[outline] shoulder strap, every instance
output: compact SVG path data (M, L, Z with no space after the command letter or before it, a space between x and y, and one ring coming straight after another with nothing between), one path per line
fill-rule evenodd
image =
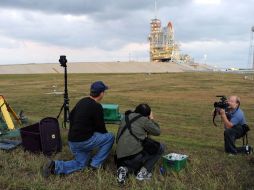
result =
M131 126L131 122L130 122L128 117L125 117L125 120L127 124L127 127L130 133L136 140L140 142L141 141L143 141L135 135L132 131Z
M130 120L129 119L129 118L126 114L125 119L126 124L119 135L116 142L118 142L120 138L126 130L128 128L129 128L132 123L141 117L143 116L139 114L139 115L136 116Z

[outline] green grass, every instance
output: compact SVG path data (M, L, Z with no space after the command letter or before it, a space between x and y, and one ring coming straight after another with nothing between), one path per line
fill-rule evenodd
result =
M218 100L214 96L236 94L241 97L242 108L245 112L246 118L251 127L249 138L250 144L254 145L253 127L254 123L254 80L244 80L244 75L238 74L212 73L182 73L172 74L167 74L69 74L69 88L70 106L73 107L78 100L84 96L88 95L90 82L97 80L102 80L111 87L102 102L119 104L121 113L142 102L146 102L151 105L155 118L159 122L162 131L161 136L156 138L167 146L166 153L175 152L189 155L189 160L186 168L178 173L168 173L164 176L159 175L159 168L161 161L156 166L152 180L148 182L138 182L132 175L123 189L254 189L254 157L241 155L230 157L224 153L223 129L222 125L216 128L212 124L212 118L213 102ZM62 177L53 176L46 180L40 176L40 168L47 159L42 155L34 155L23 151L21 147L11 152L0 151L0 189L119 189L115 176L116 168L113 163L113 150L105 165L105 169L97 172L86 170ZM28 117L31 123L36 122L45 117L50 116L56 117L64 98L60 95L47 95L46 92L52 92L52 85L57 85L56 91L63 91L63 74L46 74L44 75L0 75L0 84L1 92L16 111L23 109ZM67 143L67 129L62 129L63 151L52 158L54 159L72 159ZM107 125L109 131L117 133L117 125ZM241 145L241 140L237 140L237 145Z

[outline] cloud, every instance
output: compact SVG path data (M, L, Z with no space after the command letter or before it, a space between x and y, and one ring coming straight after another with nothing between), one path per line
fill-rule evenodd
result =
M134 20L132 16L128 18L117 21L110 21L98 23L86 16L76 15L58 15L60 14L49 15L44 13L38 12L19 10L13 10L8 9L0 11L0 34L12 38L23 40L30 40L51 45L67 46L75 48L90 47L99 47L103 49L111 49L111 50L120 48L127 43L134 42L146 42L148 33L149 25L146 20L141 18L139 21L133 23L128 21L129 19ZM141 12L136 14L141 16ZM8 21L5 19L8 18Z
M51 13L53 14L58 13L62 14L83 15L89 15L95 18L100 18L101 20L114 19L114 20L129 15L130 12L134 12L140 10L147 10L152 11L154 8L154 0L140 0L136 1L132 0L128 1L121 0L117 1L113 0L71 0L73 1L67 0L46 0L42 1L34 0L11 0L13 1L5 0L0 0L0 6L6 8L23 9L30 10L34 10ZM167 6L174 6L188 2L188 0L180 0L182 1L174 0L169 1L165 0L161 0L157 3L160 5Z
M106 60L113 59L128 60L130 56L142 59L149 60L148 43L147 39L150 28L150 21L154 16L154 0L140 0L136 1L132 0L128 1L122 0L115 1L111 0L53 0L55 1L47 0L42 1L32 0L1 0L0 5L0 53L8 52L14 54L9 59L5 58L5 62L13 62L15 55L20 56L20 52L35 61L29 54L30 51L37 55L36 51L40 52L49 49L58 53L67 49L75 55L74 60L91 60L93 54L95 61L98 57L97 51ZM164 27L168 21L172 21L175 29L175 40L181 43L181 53L189 53L197 60L202 60L203 54L207 54L207 61L215 62L220 65L239 65L246 66L245 58L248 54L248 46L250 38L250 29L253 25L254 11L252 11L254 4L254 0L239 1L237 0L216 0L212 4L207 0L203 0L202 3L198 0L174 0L170 1L166 0L158 0L158 10L157 17L161 20ZM37 56L37 62L43 62L48 59ZM26 48L27 44L38 44L30 48ZM82 51L87 52L82 56ZM53 60L54 54L49 60ZM28 58L23 60L29 62ZM21 46L25 49L21 51ZM0 60L0 64L4 62Z
M127 61L131 60L142 61L148 61L148 44L134 43L130 43L125 45L121 48L114 50L105 50L100 48L94 47L73 48L67 47L62 47L51 45L43 44L31 41L23 41L23 43L19 43L18 41L12 42L19 45L14 48L4 48L0 47L1 57L1 64L10 64L33 63L54 63L58 62L59 55L67 55L67 59L71 62L97 61ZM6 42L13 41L10 39L5 39ZM0 43L2 42L0 37Z
M238 68L243 68L247 66L248 62L248 54L245 50L249 48L249 42L247 41L221 41L213 40L211 41L198 41L186 42L188 43L183 42L181 43L182 47L185 51L187 53L193 56L197 62L202 63L206 63L214 65L221 67L230 67L233 65ZM205 60L205 56L206 54L206 58Z
M0 49L13 49L20 46L20 42L17 41L13 39L4 37L2 36L0 36Z
M162 8L159 16L163 19L164 22L168 20L168 18L165 19L165 15L170 12L172 16L171 16L170 20L172 20L175 27L175 35L177 39L182 41L205 40L228 40L226 41L235 40L249 40L249 36L250 28L253 24L254 11L252 10L254 5L254 1L233 1L225 0L220 2L222 4L214 5L191 4L185 5L180 8L170 7L166 7Z

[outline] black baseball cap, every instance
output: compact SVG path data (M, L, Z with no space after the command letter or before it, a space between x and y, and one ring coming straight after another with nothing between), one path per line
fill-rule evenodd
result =
M90 89L91 92L95 93L99 93L103 92L108 89L108 85L107 87L102 81L97 81L93 83L92 82Z

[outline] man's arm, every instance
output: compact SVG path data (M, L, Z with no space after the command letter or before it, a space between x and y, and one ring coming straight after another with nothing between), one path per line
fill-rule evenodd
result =
M146 123L145 127L144 127L148 134L149 135L159 136L160 134L160 128L158 124L153 120L148 120Z
M144 127L148 134L149 135L159 136L160 134L160 128L158 124L154 121L153 113L151 111L151 113L145 124L145 127Z
M223 122L227 129L228 128L232 128L233 126L233 124L229 121L227 117L224 109L220 109L219 114L220 112L221 118Z
M103 109L101 105L98 105L95 110L95 131L101 133L107 133L107 131L105 125L104 118Z

